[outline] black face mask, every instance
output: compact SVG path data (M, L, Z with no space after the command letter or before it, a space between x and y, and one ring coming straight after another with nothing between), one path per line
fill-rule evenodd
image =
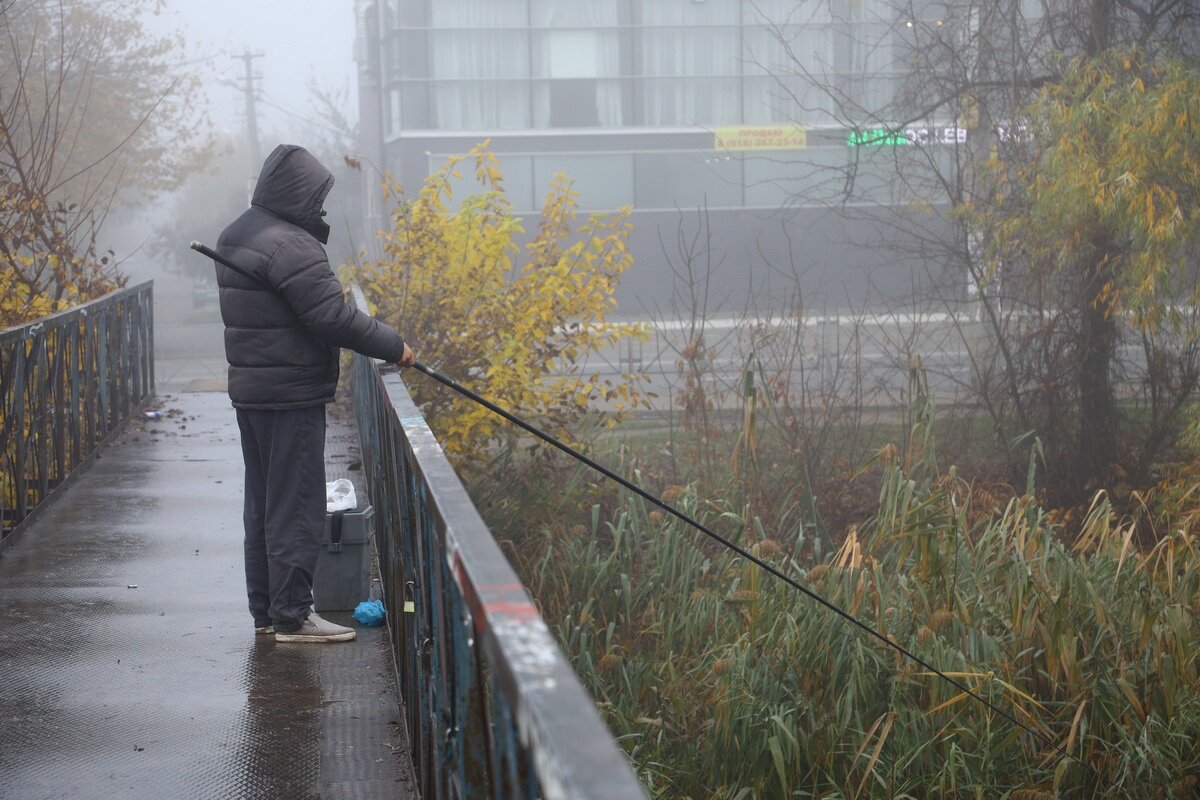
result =
M322 210L319 218L313 220L306 228L307 231L320 241L323 245L328 243L328 239L331 231L330 227L323 219L327 212Z

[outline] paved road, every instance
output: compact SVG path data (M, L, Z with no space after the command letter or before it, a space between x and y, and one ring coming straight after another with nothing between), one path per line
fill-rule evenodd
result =
M217 310L215 289L194 294L191 281L174 276L156 275L154 279L155 319L155 374L157 389L160 393L192 391L224 391L227 367L223 347L223 327Z
M970 357L967 342L976 347L984 340L984 330L976 321L952 319L941 314L912 317L885 315L861 318L831 317L752 324L733 318L710 319L700 328L678 320L658 320L646 323L646 338L626 341L592 356L582 367L583 374L599 373L611 379L625 372L645 372L650 378L645 388L657 395L653 407L664 410L677 401L691 366L683 355L689 352L689 342L702 336L706 349L704 357L695 361L708 397L715 406L732 409L740 406L742 377L748 366L755 365L755 382L761 389L763 374L775 382L776 397L786 388L796 404L802 396L813 405L904 406L908 401L910 359L916 355L925 369L930 389L939 403L952 403L970 398Z

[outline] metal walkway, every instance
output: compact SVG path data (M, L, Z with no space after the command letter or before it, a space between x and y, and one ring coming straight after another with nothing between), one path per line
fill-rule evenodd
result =
M56 504L1 552L0 583L0 798L414 798L386 630L360 628L357 641L342 645L286 645L255 635L245 602L241 548L241 459L235 418L225 394L190 394L162 398L163 420L132 423ZM331 619L350 624L348 615L328 614Z

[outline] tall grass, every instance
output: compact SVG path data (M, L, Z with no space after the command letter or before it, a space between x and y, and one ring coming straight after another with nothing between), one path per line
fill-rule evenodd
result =
M979 512L971 485L932 465L932 407L919 391L910 436L904 448L886 447L876 456L882 472L878 509L829 553L798 517L790 530L768 531L751 515L733 513L683 487L669 488L666 499L732 537L830 600L965 683L1079 759L1068 758L754 567L633 497L619 496L607 511L594 506L589 524L547 526L513 536L519 569L652 794L663 798L1074 797L1186 798L1200 796L1200 625L1200 552L1190 530L1171 531L1149 552L1136 547L1133 527L1115 516L1104 494L1098 495L1073 546L1068 546L1028 493L992 513Z

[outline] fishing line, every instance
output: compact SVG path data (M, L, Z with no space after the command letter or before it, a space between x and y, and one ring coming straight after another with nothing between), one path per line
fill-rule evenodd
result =
M1034 729L967 686L817 593L811 590L764 560L658 497L619 475L581 452L463 386L456 381L417 361L412 367L432 378L565 453L708 536L826 608L958 689L1064 756L1083 765L1094 772L1090 764L1069 753L1044 734Z
M764 560L658 497L626 479L579 451L421 362L417 361L412 367L563 452L708 536L821 605L940 678L1061 754L1095 772L1091 765L1066 751L1046 735L1034 729L967 686L810 589ZM251 280L272 290L266 281L242 268L198 242L191 242L191 248Z

